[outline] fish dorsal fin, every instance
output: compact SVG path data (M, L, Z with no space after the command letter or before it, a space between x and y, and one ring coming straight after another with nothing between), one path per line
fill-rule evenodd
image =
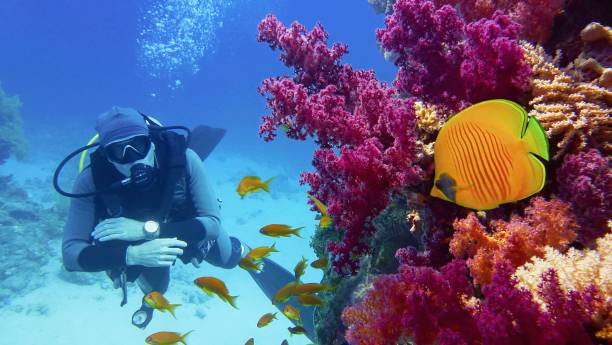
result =
M475 124L482 128L486 128L489 130L502 136L508 135L517 139L521 138L527 126L528 118L526 111L517 103L503 99L492 99L475 104L463 110L448 120L446 124L451 125L455 122L467 122Z

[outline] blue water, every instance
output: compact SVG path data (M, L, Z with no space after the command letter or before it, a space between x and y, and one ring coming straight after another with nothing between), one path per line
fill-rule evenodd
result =
M20 110L31 151L25 162L11 161L0 167L0 176L13 174L16 180L29 181L25 186L30 195L44 194L53 201L49 178L58 160L93 136L96 116L114 105L129 106L156 117L167 125L183 124L191 127L202 124L228 129L227 135L205 165L223 203L224 223L229 232L256 245L272 244L252 230L268 223L285 222L308 226L307 235L312 234L315 222L303 194L307 189L296 182L301 171L310 170L314 145L311 141L300 142L279 138L267 144L257 135L261 117L269 112L257 88L264 78L292 74L278 59L279 53L256 41L257 25L267 13L274 13L286 26L296 19L310 30L316 22L322 23L330 35L330 43L343 42L349 45L349 54L342 60L359 69L374 69L381 80L392 81L396 69L382 57L375 39L375 29L383 25L384 16L376 14L366 0L316 0L302 1L258 0L121 0L105 1L83 0L1 0L0 5L0 83L8 95L18 95L23 104ZM0 344L125 344L144 343L145 334L160 330L195 331L188 344L242 344L252 335L258 344L279 344L285 337L293 344L308 344L306 337L288 337L286 319L263 330L253 326L269 304L244 272L204 268L238 287L244 307L238 312L215 300L203 301L198 310L186 306L183 318L177 308L178 321L159 314L144 333L129 324L129 317L139 301L137 287L132 287L131 304L123 308L118 307L118 291L94 285L66 284L56 278L61 261L52 261L52 265L41 270L48 273L48 282L0 309L4 322L0 323ZM240 200L235 192L236 182L246 174L285 177L269 195L257 195L248 200ZM307 240L279 240L282 252L275 258L290 270L302 255L315 259ZM58 258L60 238L56 238L49 257ZM183 290L177 289L168 294L176 300L184 300ZM191 275L205 273L180 269L186 281ZM320 272L308 272L306 277L314 281L321 278ZM70 184L75 171L72 163L65 182ZM26 312L39 307L48 311L40 314ZM187 310L202 316L190 321ZM49 285L67 290L46 289Z

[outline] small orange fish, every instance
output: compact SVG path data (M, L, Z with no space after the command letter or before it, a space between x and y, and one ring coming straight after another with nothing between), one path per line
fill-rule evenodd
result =
M296 265L294 269L294 272L296 280L298 282L303 275L307 266L307 259L303 257L302 258Z
M327 212L327 206L323 204L320 200L313 196L307 193L308 197L315 203L315 205L321 214L321 218L319 220L319 226L323 229L327 229L332 223L332 221Z
M301 326L296 326L294 327L288 327L288 329L291 334L291 335L298 334L305 334L305 329Z
M193 330L188 332L181 336L178 332L168 332L164 331L155 333L149 336L145 340L145 342L150 345L174 345L180 342L181 343L186 345L185 339L189 334L193 332Z
M238 309L235 304L235 301L238 296L231 296L224 282L223 281L213 277L200 277L194 280L194 282L201 290L211 297L215 294L224 301L230 304L234 308Z
M293 295L297 295L295 296L306 294L311 294L329 290L333 290L334 288L328 285L316 283L306 283L295 286L292 291Z
M291 229L288 225L282 224L270 224L265 226L260 229L260 233L268 236L275 237L288 237L292 235L302 238L298 231L305 227L299 227Z
M255 176L246 176L241 179L238 185L236 191L240 195L242 200L246 195L253 193L263 190L264 191L269 192L269 188L268 185L274 177L268 179L263 182L259 177Z
M317 306L322 305L326 302L317 296L310 294L304 294L298 296L297 299L299 303L305 306Z
M145 296L145 302L150 306L155 309L159 310L164 313L167 310L175 319L174 308L180 306L182 304L170 304L164 296L160 293L156 291L152 291Z
M290 304L287 304L283 309L283 313L287 318L298 321L300 320L300 314L299 310L294 307Z
M261 272L262 270L261 265L262 267L262 262L254 262L250 259L248 257L244 257L239 260L239 267L240 267L248 271L257 271Z
M272 322L273 319L277 319L276 316L277 313L276 312L274 313L267 313L260 317L260 318L257 323L257 327L260 328L267 326L268 324Z
M245 345L254 345L254 338L251 338L246 341L248 342L245 342Z
M275 247L275 242L273 245L269 247L263 246L252 249L246 256L253 260L260 260L263 258L267 257L273 252L278 252L278 251Z
M324 269L327 267L328 261L326 257L319 257L318 259L312 262L310 266L317 269Z
M291 296L293 293L294 288L299 284L296 282L291 282L282 287L275 293L274 298L272 302L273 304L282 303L286 302Z

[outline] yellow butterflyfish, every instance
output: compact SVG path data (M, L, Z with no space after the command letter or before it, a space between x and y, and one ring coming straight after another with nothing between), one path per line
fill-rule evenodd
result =
M480 102L467 108L450 118L442 127L437 137L434 148L435 172L434 185L430 193L431 195L457 204L464 207L479 210L487 210L497 208L500 204L512 202L528 197L540 191L544 186L546 170L542 160L549 160L548 140L544 130L534 117L528 117L527 112L518 104L508 100L497 99Z

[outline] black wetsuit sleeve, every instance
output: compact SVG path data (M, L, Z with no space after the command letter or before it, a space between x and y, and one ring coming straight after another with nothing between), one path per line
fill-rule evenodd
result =
M212 186L207 177L201 160L195 152L190 149L186 150L187 166L187 171L189 178L190 189L197 216L192 219L181 221L160 224L160 238L170 238L175 237L188 243L196 243L205 240L216 240L221 232L220 227L220 217L219 204Z
M110 246L106 245L93 245L93 240L91 234L95 226L95 207L93 197L87 197L85 198L72 198L66 223L64 229L62 245L62 255L64 267L69 271L77 271L96 272L116 268L125 264L127 244ZM73 189L73 193L87 193L95 190L91 169L87 168L82 171L77 178Z

